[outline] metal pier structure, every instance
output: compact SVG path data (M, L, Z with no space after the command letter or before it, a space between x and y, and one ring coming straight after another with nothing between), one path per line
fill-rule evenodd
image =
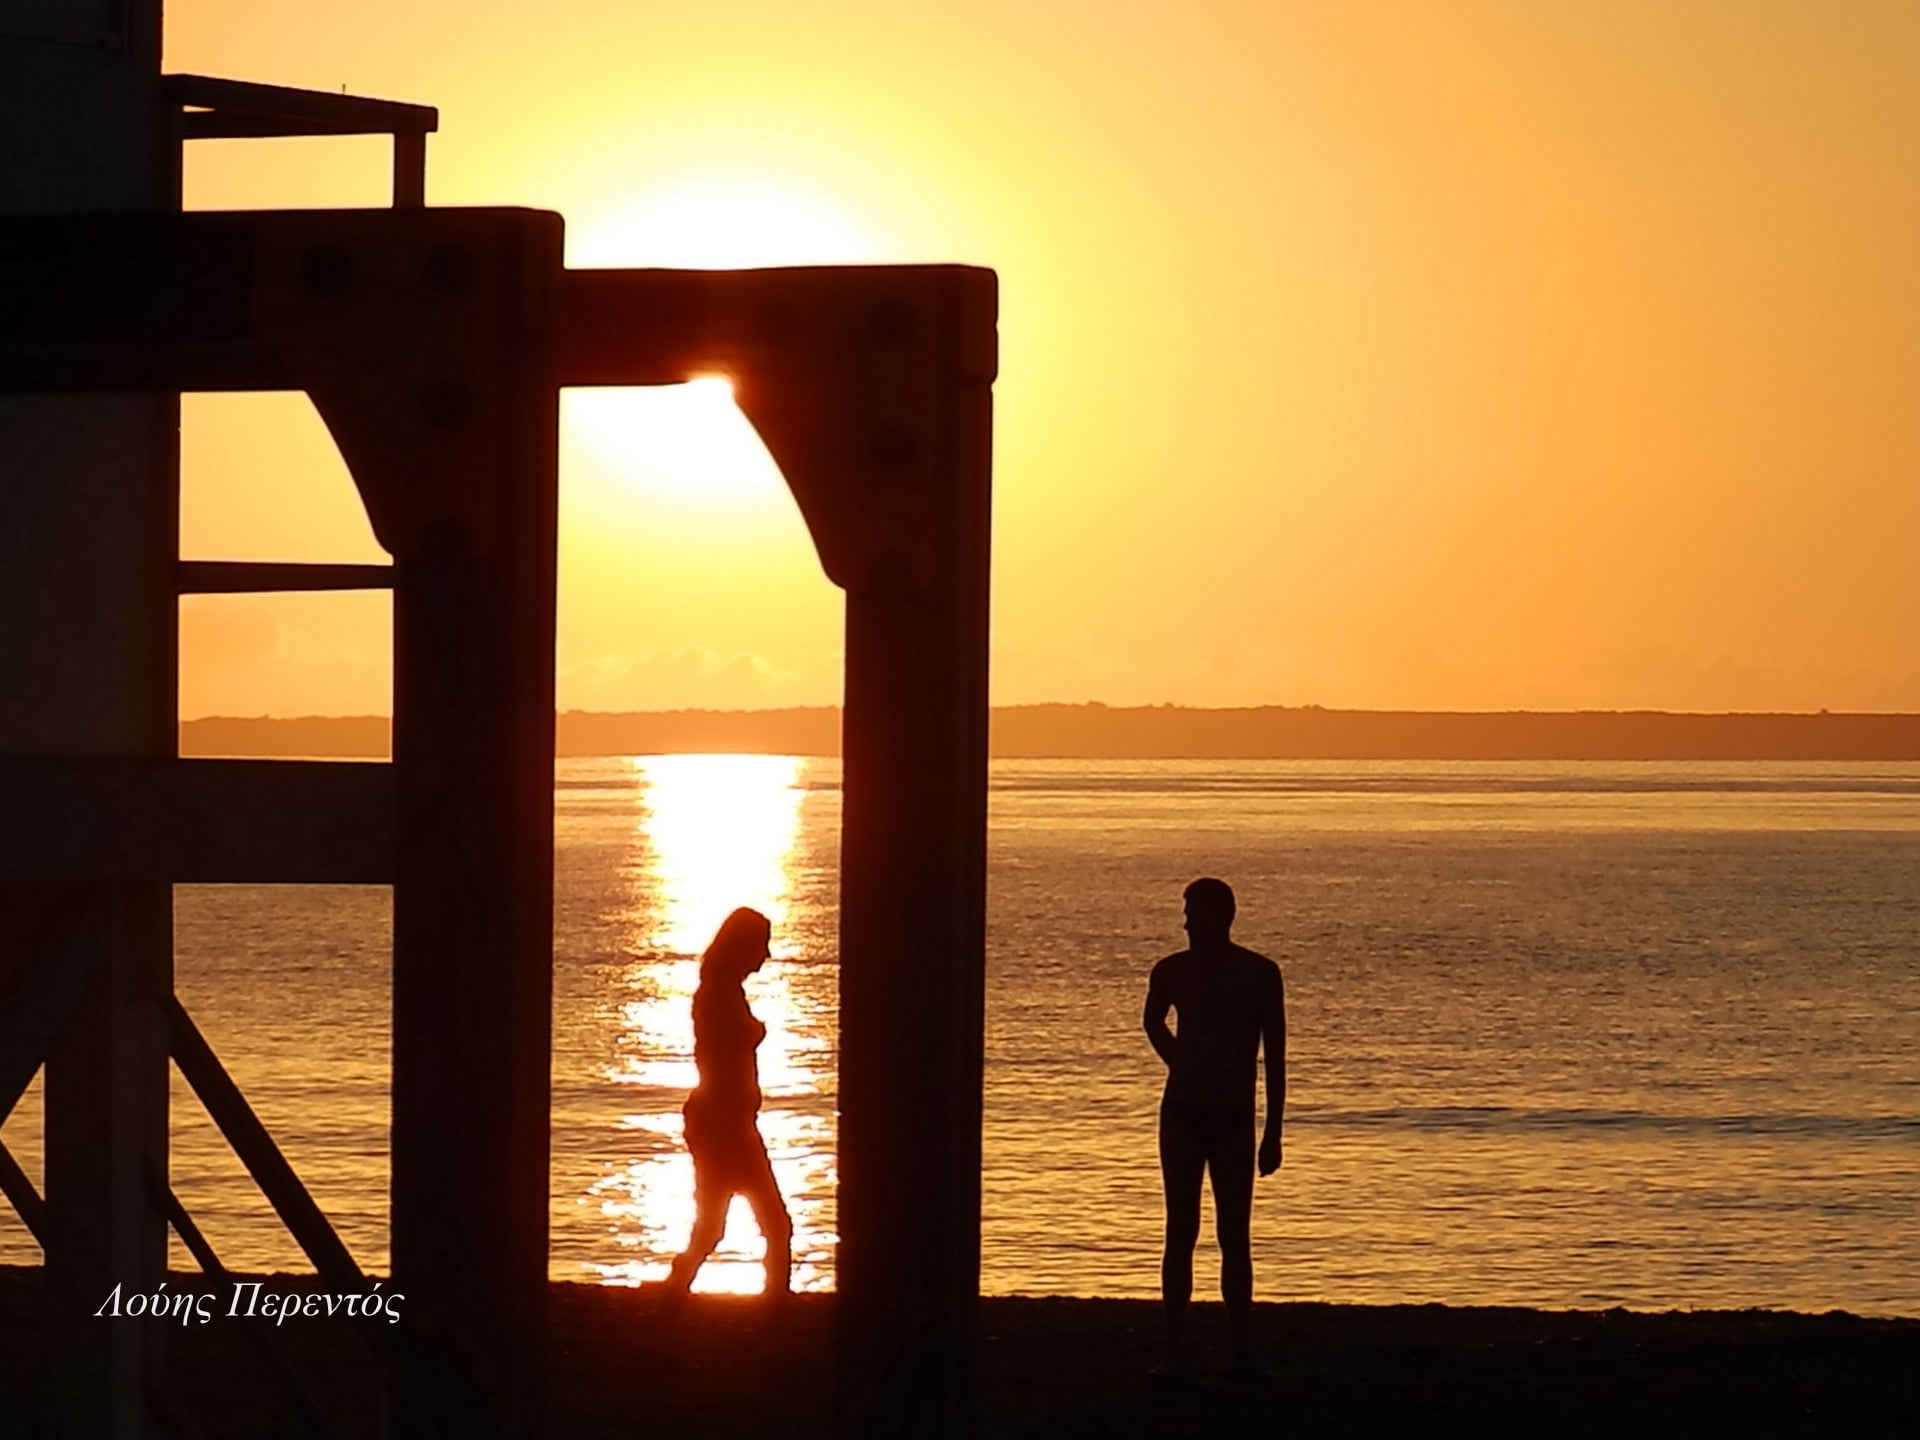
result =
M167 1184L169 1063L177 1064L329 1287L365 1287L361 1272L172 992L171 885L183 882L391 884L394 893L391 1254L407 1317L378 1342L393 1437L538 1435L544 1405L549 1131L557 413L562 386L670 384L721 371L788 478L829 578L846 592L837 1386L847 1434L957 1437L971 1432L979 1229L991 391L996 361L994 276L975 268L932 266L705 272L566 270L557 214L424 205L430 108L160 72L158 0L33 0L0 16L0 1114L45 1070L45 1193L0 1150L0 1186L43 1245L63 1434L144 1437L180 1427L166 1379L164 1322L93 1318L112 1286L151 1290L163 1279L169 1223L206 1267L218 1264ZM177 607L180 593L379 587L393 590L392 764L183 760L177 757ZM179 393L292 389L308 393L343 455L392 567L182 562L177 551ZM394 209L180 214L179 146L192 138L351 133L394 136Z

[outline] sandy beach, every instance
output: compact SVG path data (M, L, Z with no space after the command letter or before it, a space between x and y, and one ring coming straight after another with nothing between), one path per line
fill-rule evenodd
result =
M1234 1381L1223 1372L1224 1320L1216 1305L1198 1304L1193 1324L1197 1369L1191 1384L1172 1387L1149 1378L1160 1334L1157 1307L1141 1301L995 1297L982 1303L981 1434L992 1437L1547 1435L1908 1437L1920 1432L1920 1320L1772 1312L1545 1312L1520 1309L1260 1303L1254 1338L1271 1375L1259 1382ZM550 1434L573 1437L830 1436L831 1297L803 1296L776 1312L751 1299L696 1297L672 1317L646 1292L558 1282L552 1288L553 1376ZM210 1439L303 1433L295 1407L241 1322L222 1319L173 1331L173 1404ZM379 1366L345 1321L312 1320L279 1327L275 1339L340 1434L376 1433ZM38 1314L39 1271L15 1267L0 1273L6 1343L0 1347L0 1436L46 1434L52 1328ZM279 1277L267 1289L310 1288L311 1278Z

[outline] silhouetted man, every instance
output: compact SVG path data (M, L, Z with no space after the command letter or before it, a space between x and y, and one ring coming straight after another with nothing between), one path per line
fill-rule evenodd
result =
M1282 977L1275 963L1230 941L1235 899L1226 882L1204 877L1187 886L1184 896L1189 949L1159 961L1153 968L1144 1014L1146 1034L1169 1069L1159 1115L1159 1153L1166 1207L1162 1284L1168 1342L1167 1374L1184 1372L1183 1321L1192 1289L1193 1252L1199 1235L1202 1171L1210 1177L1221 1255L1221 1292L1227 1308L1236 1373L1259 1373L1247 1343L1252 1294L1250 1224L1255 1164L1255 1077L1260 1047L1265 1046L1267 1107L1256 1159L1261 1176L1280 1168L1286 1036ZM1166 1024L1170 1009L1177 1017L1177 1033Z

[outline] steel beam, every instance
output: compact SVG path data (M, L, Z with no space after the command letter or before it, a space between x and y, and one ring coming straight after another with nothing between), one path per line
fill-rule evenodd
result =
M0 756L0 882L69 883L115 879L194 883L301 884L387 884L395 875L394 777L391 765L375 762L304 762L261 760L142 760Z
M94 1314L116 1285L154 1287L165 1275L165 1221L148 1203L144 1174L166 1166L168 1074L163 1005L171 992L171 897L169 887L148 882L92 886L92 910L104 963L81 1008L48 1055L44 1070L44 1191L47 1208L46 1266L57 1392L67 1434L138 1436L151 1433L148 1394L164 1373L164 1331L159 1324L101 1323Z
M392 589L392 566L388 564L285 562L208 561L180 561L176 571L178 592L185 594L291 592Z
M59 754L144 760L171 757L174 748L177 650L171 568L177 553L177 396L162 393L48 397L0 396L0 754ZM147 883L88 886L82 892L98 976L45 1065L46 1289L62 1435L130 1437L150 1433L148 1393L161 1375L165 1328L149 1320L102 1323L91 1316L113 1284L150 1288L164 1275L165 1228L146 1200L142 1166L166 1167L168 1069L159 1006L171 987L170 891ZM159 91L160 0L42 0L0 7L0 212L168 212L178 205L177 141ZM67 901L42 887L0 885L0 916L17 917ZM0 922L0 953L26 938Z
M160 81L168 103L183 110L181 138L263 138L288 135L425 134L438 130L438 110L430 106L186 73L165 74Z

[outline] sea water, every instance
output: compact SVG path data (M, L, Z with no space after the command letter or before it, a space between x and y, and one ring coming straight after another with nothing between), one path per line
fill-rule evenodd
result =
M987 1293L1155 1294L1161 1209L1153 1141L1160 1068L1138 1025L1148 968L1180 943L1180 888L1200 873L1225 877L1240 895L1237 940L1279 961L1288 986L1289 1088L1284 1169L1258 1184L1254 1221L1257 1292L1269 1298L1594 1307L1767 1306L1920 1315L1920 765L1134 761L999 761L992 767L983 1257ZM769 1035L760 1052L766 1139L795 1220L800 1285L832 1286L837 762L778 756L663 756L561 761L557 783L552 1274L630 1284L662 1274L693 1216L678 1107L693 1079L689 1008L699 950L730 907L751 903L775 918L775 958L748 986ZM389 899L382 889L181 887L176 891L177 991L362 1264L386 1265ZM173 1186L232 1269L303 1268L299 1252L176 1075ZM742 1202L701 1288L757 1289L759 1242ZM6 1143L38 1174L37 1094L5 1126ZM33 1261L36 1248L10 1212L0 1223L0 1260Z

